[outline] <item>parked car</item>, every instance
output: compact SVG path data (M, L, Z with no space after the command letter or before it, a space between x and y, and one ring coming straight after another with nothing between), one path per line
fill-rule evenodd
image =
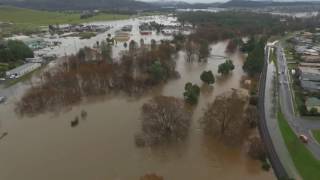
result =
M6 101L6 97L2 96L0 96L0 104L5 102Z
M302 135L299 135L300 140L304 143L308 143L308 137L306 135L300 134Z

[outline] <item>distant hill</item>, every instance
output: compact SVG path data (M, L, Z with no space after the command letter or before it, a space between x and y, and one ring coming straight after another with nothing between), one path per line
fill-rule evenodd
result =
M0 4L6 5L10 5L20 7L36 9L55 10L82 10L103 9L107 9L128 10L151 9L155 7L153 5L149 3L132 0L0 0Z
M320 3L316 2L311 2L303 1L305 2L300 1L282 2L277 1L277 2L270 0L233 0L229 1L220 5L219 7L225 8L234 7L253 8L257 8L271 6L304 6L316 4L320 4Z
M0 4L26 8L48 10L86 10L101 9L124 10L151 10L174 9L181 9L190 8L201 9L211 7L216 7L222 3L189 3L182 1L162 1L144 2L137 0L0 0Z
M26 8L48 10L82 10L105 9L130 11L143 10L154 10L177 9L184 9L186 8L201 9L213 7L230 8L230 7L253 8L259 8L269 6L306 6L315 4L319 5L319 2L283 2L268 0L232 0L225 3L188 3L183 1L169 0L164 1L158 0L151 2L144 2L137 0L0 0L0 4L21 7Z
M182 1L162 1L161 0L157 1L151 2L151 4L159 8L164 8L168 7L180 9L192 8L195 9L204 9L210 7L216 7L222 3L189 3Z

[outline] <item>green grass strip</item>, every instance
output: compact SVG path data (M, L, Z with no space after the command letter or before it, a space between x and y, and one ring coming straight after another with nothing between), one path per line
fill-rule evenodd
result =
M288 123L284 116L280 111L278 114L278 121L281 132L288 149L289 152L292 158L294 164L296 168L299 172L301 176L304 180L319 180L320 178L320 161L316 159L313 155L305 146L296 135L291 128Z
M320 145L320 130L313 130L312 132L314 137Z

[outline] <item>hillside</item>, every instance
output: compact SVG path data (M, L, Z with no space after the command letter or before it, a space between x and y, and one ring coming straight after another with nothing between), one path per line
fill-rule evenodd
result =
M0 0L0 3L4 5L10 5L20 7L30 8L34 9L57 10L80 10L101 9L109 9L128 10L132 10L145 9L152 8L152 5L148 3L131 0Z
M243 0L233 0L229 1L220 5L219 7L226 8L232 7L251 8L260 8L273 6L277 7L282 6L280 7L299 6L311 6L314 4L320 4L317 2L307 2L309 1L301 2L297 1L293 2L277 2L265 0L261 1Z
M100 20L112 20L125 19L129 17L128 15L114 14L101 13L96 16L86 19L80 19L80 13L55 12L44 11L27 9L23 8L19 8L4 6L0 6L0 21L3 22L8 22L16 24L20 24L41 25L55 24L74 23L87 22L91 21Z

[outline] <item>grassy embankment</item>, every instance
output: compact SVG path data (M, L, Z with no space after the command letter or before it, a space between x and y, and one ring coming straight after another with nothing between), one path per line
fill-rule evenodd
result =
M313 130L312 132L314 137L320 145L320 130Z
M114 20L127 19L130 17L129 15L117 14L100 13L95 16L85 19L80 19L80 12L54 12L34 10L4 6L0 6L0 22L7 22L13 24L7 25L2 25L3 35L14 33L27 33L25 34L31 33L37 31L40 26L46 26L50 24L72 24L88 22L97 21L103 21Z
M320 161L316 159L313 155L305 146L299 139L296 134L292 130L284 116L281 112L278 112L278 121L281 132L288 149L296 168L299 172L301 176L304 180L319 180L320 178Z

